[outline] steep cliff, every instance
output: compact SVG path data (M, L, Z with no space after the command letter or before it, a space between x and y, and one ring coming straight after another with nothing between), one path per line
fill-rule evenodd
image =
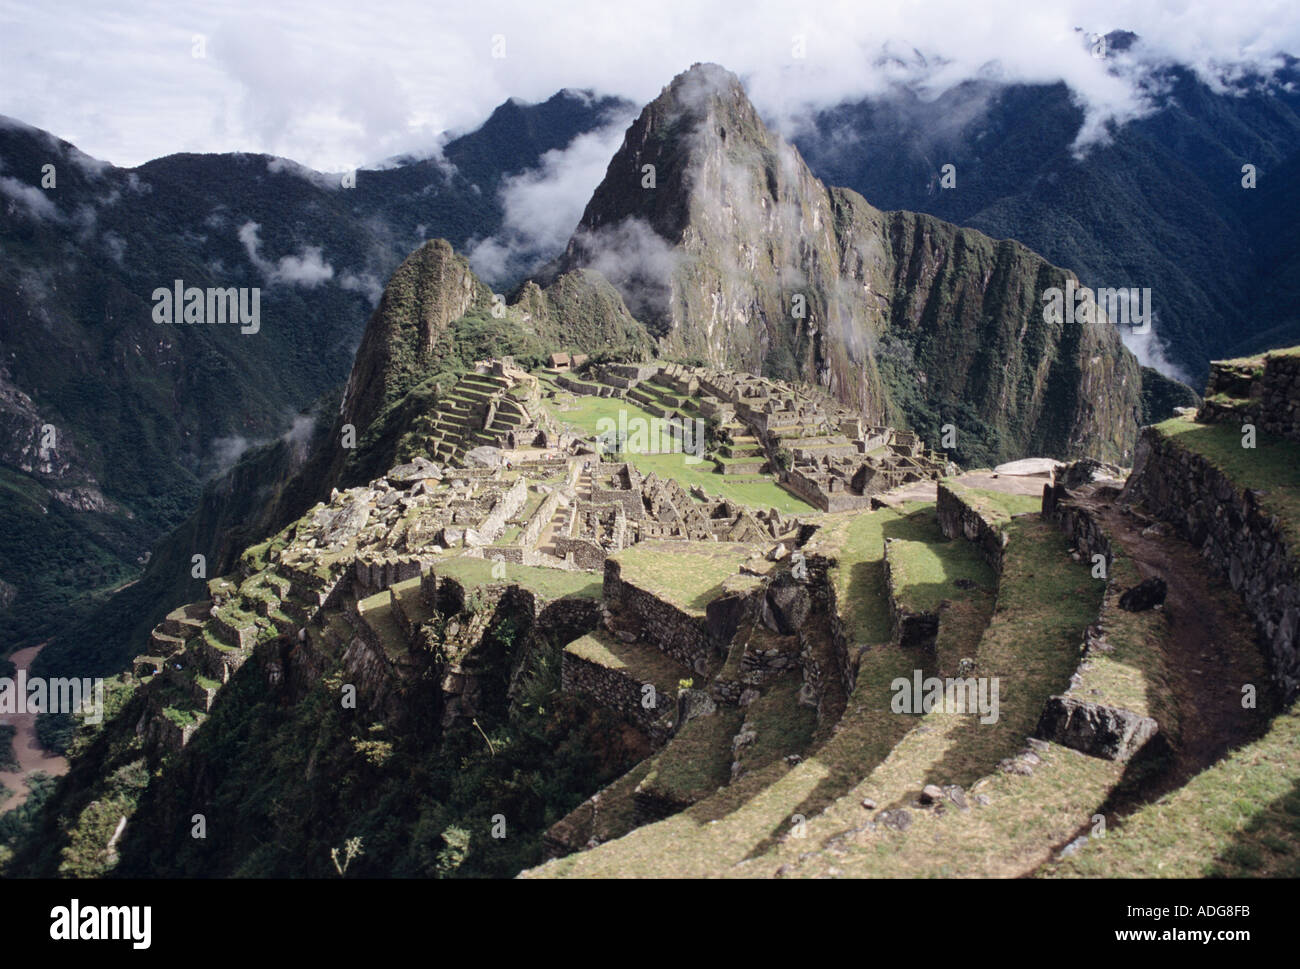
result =
M554 273L590 266L610 279L669 356L700 357L712 363L814 382L878 418L901 417L935 440L946 423L958 429L956 453L967 460L1002 460L1032 451L1061 456L1091 455L1125 462L1131 455L1140 405L1140 369L1106 318L1052 325L1044 319L1042 293L1072 276L1013 242L998 242L925 215L880 212L851 190L828 188L813 176L797 151L765 127L735 75L715 65L697 65L675 79L632 123Z

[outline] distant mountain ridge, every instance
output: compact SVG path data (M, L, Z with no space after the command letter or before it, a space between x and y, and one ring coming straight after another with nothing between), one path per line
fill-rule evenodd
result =
M879 211L851 189L828 188L814 176L795 149L765 126L734 73L703 63L676 77L631 125L567 248L550 272L586 267L606 274L670 356L701 357L710 363L814 383L879 420L896 420L937 441L945 424L956 427L958 459L983 463L1031 453L1128 460L1136 434L1140 400L1139 368L1107 320L1052 326L1044 320L1042 293L1066 282L1067 274L1015 242L999 242L922 214Z
M10 607L0 610L0 643L34 643L60 629L67 609L80 595L133 580L154 542L194 511L203 482L251 446L290 434L297 414L343 383L366 317L395 267L427 237L446 237L459 247L499 226L503 216L498 190L503 180L536 167L543 155L604 124L626 103L579 92L561 92L541 104L503 103L480 128L444 144L442 159L410 159L357 174L355 188L283 159L260 155L171 155L128 170L97 161L50 134L12 120L0 120L0 428L0 579L17 589ZM187 286L261 288L262 327L253 336L217 326L155 325L150 293L181 278ZM208 535L190 551L216 558L218 539ZM41 430L53 426L57 445L41 458ZM49 164L56 182L41 188Z
M1151 287L1157 342L1129 340L1144 356L1201 388L1211 358L1231 357L1300 340L1300 320L1291 273L1280 269L1300 248L1300 197L1293 176L1300 162L1300 64L1289 56L1271 81L1248 75L1215 92L1185 66L1157 69L1147 87L1156 109L1109 131L1106 142L1088 145L1080 158L1073 147L1085 120L1083 109L1065 84L1009 84L969 80L928 101L905 89L819 111L793 140L815 174L830 183L851 187L877 206L925 212L998 238L1015 238L1056 264L1071 268L1088 285ZM1109 35L1109 55L1122 61L1141 38L1119 33ZM1256 166L1256 189L1242 188L1242 166ZM955 188L941 186L941 168L954 165Z

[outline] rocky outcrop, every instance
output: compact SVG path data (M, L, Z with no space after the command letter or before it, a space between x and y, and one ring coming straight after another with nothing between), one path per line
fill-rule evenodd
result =
M1068 696L1051 696L1047 702L1036 731L1036 737L1055 742L1093 756L1114 760L1127 761L1158 733L1158 726L1153 718L1139 715L1125 709L1090 702Z
M828 188L814 177L795 149L765 127L734 74L704 63L675 78L632 124L557 267L561 271L590 267L606 275L670 356L701 356L713 364L808 380L882 423L901 403L892 399L892 386L917 386L931 409L941 413L959 400L1002 436L987 441L1003 459L1029 453L1128 460L1136 437L1141 382L1137 364L1105 317L1047 323L1042 294L1051 287L1064 288L1068 275L1013 241L1000 242L921 214L880 212L851 190ZM924 434L936 436L940 428L917 427ZM888 343L888 372L881 364Z

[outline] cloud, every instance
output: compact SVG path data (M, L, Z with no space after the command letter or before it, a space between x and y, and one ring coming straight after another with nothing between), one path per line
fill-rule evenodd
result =
M12 177L0 175L0 193L11 200L7 207L11 214L20 211L37 221L60 221L61 217L59 211L43 190L26 184Z
M348 271L340 275L339 284L343 289L360 292L365 296L372 306L377 306L382 295L384 286L380 279L373 273L364 272L360 274Z
M1153 368L1163 375L1190 385L1192 381L1190 374L1180 366L1169 359L1165 342L1157 336L1158 314L1153 314L1152 322L1145 332L1138 332L1132 327L1122 326L1118 327L1123 344L1137 359L1142 366Z
M109 255L119 266L123 265L124 257L127 247L127 242L121 235L110 230L104 233L103 240L104 246Z
M496 235L470 244L468 258L475 272L490 283L509 283L536 270L543 262L563 250L596 186L600 183L631 119L631 114L621 114L604 127L577 136L564 148L544 153L537 168L506 180L498 194L503 210L503 226Z
M612 226L603 226L594 231L581 229L573 235L572 245L584 255L580 262L585 267L601 273L620 291L629 310L634 317L652 325L660 320L668 308L672 276L686 256L654 231L644 220L628 218Z
M255 151L289 156L322 171L350 170L376 158L435 151L442 132L475 128L496 105L512 96L539 102L562 88L588 88L645 102L675 75L695 61L716 61L741 75L764 116L781 119L786 134L807 109L886 93L906 82L932 98L964 80L1069 84L1088 114L1087 137L1103 137L1107 121L1134 117L1150 100L1142 81L1158 63L1184 62L1214 85L1276 68L1278 51L1300 51L1300 23L1291 0L1262 0L1244 11L1212 0L1045 0L1029 5L1022 0L896 0L863 8L860 0L752 0L665 0L633 24L603 3L430 5L396 0L372 0L363 11L340 0L290 0L273 6L245 0L138 0L124 9L83 0L67 0L54 19L34 0L0 0L6 27L0 34L0 111L60 134L95 156L130 165L174 151ZM1130 58L1094 59L1077 27L1087 34L1128 28L1143 38ZM192 57L194 35L204 35L206 57ZM505 57L493 57L493 37L503 38Z
M242 225L238 233L239 240L244 246L251 262L272 285L280 283L312 288L334 278L334 268L322 259L320 247L306 246L301 250L301 254L285 256L275 263L262 257L260 251L260 224L250 221Z
M241 435L233 435L226 437L214 438L211 443L212 455L211 461L215 466L213 475L221 474L233 466L256 443Z

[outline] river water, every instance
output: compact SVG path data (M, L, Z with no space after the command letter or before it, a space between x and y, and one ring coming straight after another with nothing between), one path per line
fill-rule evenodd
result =
M39 714L31 713L0 714L0 723L12 724L16 729L13 746L19 766L18 771L0 771L0 785L10 793L0 804L0 814L20 806L29 794L26 779L31 774L42 771L52 776L62 775L68 771L68 762L64 757L47 752L39 744L36 733L36 718ZM19 670L30 670L31 663L44 646L44 644L19 650L8 657Z

